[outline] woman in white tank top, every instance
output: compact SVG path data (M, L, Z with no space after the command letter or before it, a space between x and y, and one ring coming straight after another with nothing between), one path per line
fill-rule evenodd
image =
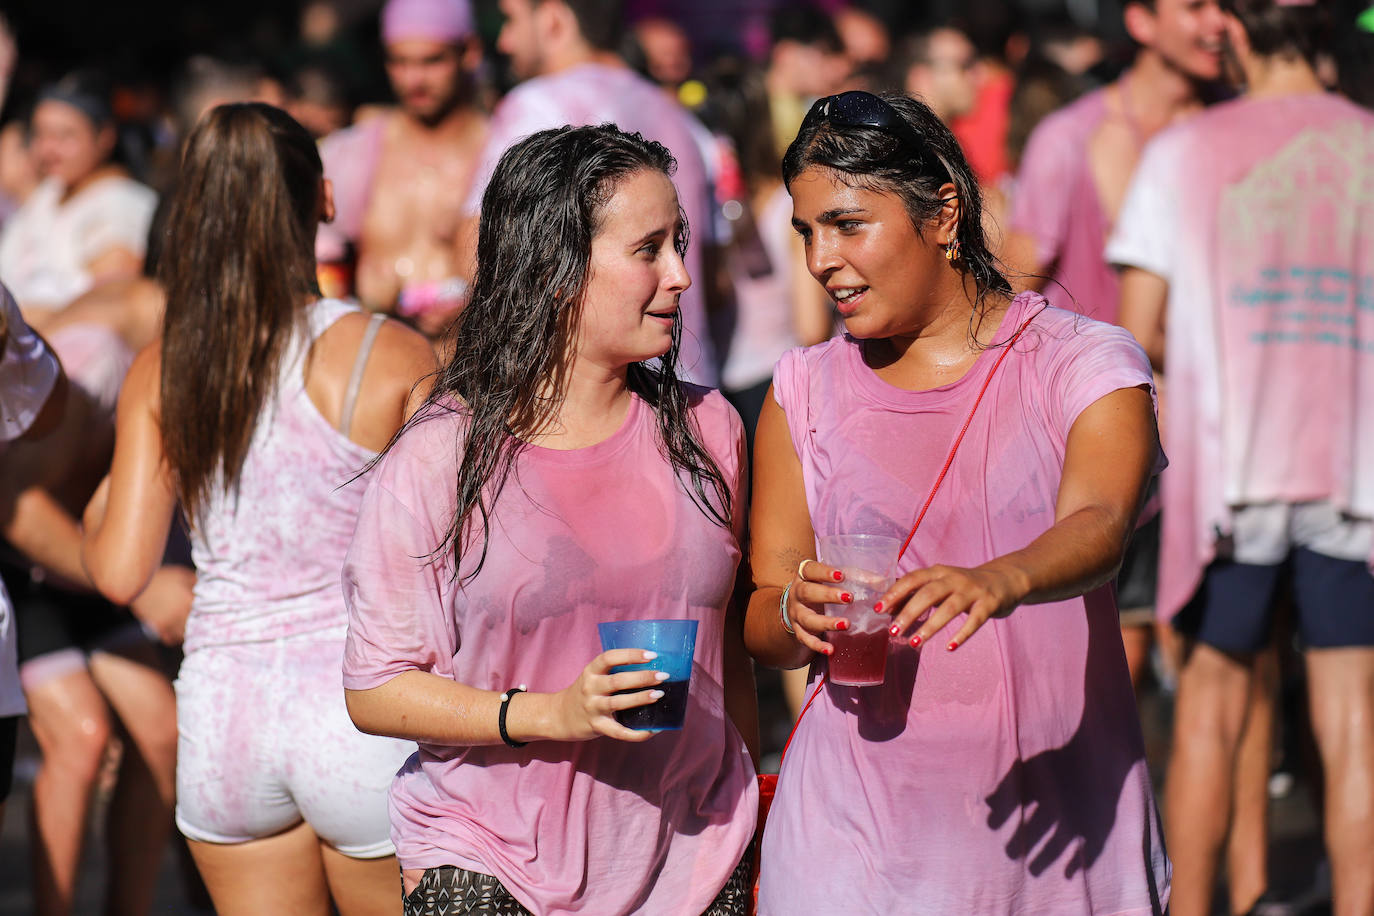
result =
M124 601L142 589L179 500L189 518L198 578L177 685L179 740L177 819L220 914L330 913L330 899L343 915L397 912L394 855L387 828L386 788L411 744L357 733L344 710L340 670L346 618L338 579L364 487L358 476L399 428L435 358L422 336L343 303L318 298L312 249L317 222L332 217L332 194L310 135L284 113L267 105L241 103L212 110L189 138L168 223L169 248L159 270L168 298L163 340L137 357L121 397L112 475L87 508L86 562L100 589L114 600Z

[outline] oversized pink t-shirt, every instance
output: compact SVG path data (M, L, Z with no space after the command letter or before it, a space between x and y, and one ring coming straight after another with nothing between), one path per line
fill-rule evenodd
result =
M1009 222L1010 229L1030 234L1036 241L1037 262L1053 268L1043 294L1055 306L1080 312L1101 321L1116 322L1119 304L1119 282L1116 274L1102 255L1112 225L1102 207L1090 165L1088 152L1091 138L1106 115L1105 93L1099 90L1086 95L1045 118L1030 135L1018 174Z
M1324 93L1226 102L1158 136L1145 150L1107 253L1111 260L1153 272L1169 281L1165 360L1172 390L1183 393L1170 401L1164 433L1175 462L1162 480L1163 521L1158 612L1169 618L1187 603L1215 552L1217 538L1232 531L1232 507L1253 503L1326 501L1353 517L1374 518L1374 115L1339 96Z
M597 125L608 122L665 145L678 162L673 180L693 238L685 261L694 284L679 298L683 326L678 369L684 379L707 386L718 385L719 371L708 328L703 292L708 280L703 271L702 253L713 235L712 196L706 166L693 132L690 114L656 86L626 67L585 64L550 75L530 79L513 88L494 110L465 209L468 214L479 213L482 196L501 156L513 143L539 131L566 125Z
M769 916L814 912L972 914L1145 914L1161 912L1168 900L1169 874L1110 585L1076 599L1021 607L1006 618L991 620L954 653L942 648L964 621L960 616L918 653L903 642L890 645L885 684L870 689L829 685L801 721L783 766L763 842L760 913ZM1029 292L1015 299L996 337L1003 342L1034 313L1035 318L994 377L936 498L900 566L901 573L935 563L971 567L1025 546L1052 526L1069 431L1082 410L1113 390L1152 385L1150 366L1126 331L1051 307ZM891 387L866 366L860 342L844 337L783 357L773 384L801 462L807 504L816 534L867 533L905 537L1001 348L994 345L959 382L918 393Z
M754 830L757 807L755 772L739 735L723 709L723 619L741 552L734 532L708 519L657 448L655 412L635 396L621 429L599 444L570 452L525 446L494 506L488 554L480 573L461 587L452 579L452 554L428 562L454 515L458 444L465 414L440 408L407 431L377 469L369 485L343 576L350 623L344 666L345 687L369 690L408 670L427 671L480 689L503 690L522 683L535 692L562 691L600 651L598 622L658 618L697 619L699 624L686 725L639 744L602 737L585 742L465 747L423 744L402 769L392 788L392 836L403 869L454 865L497 877L523 905L540 914L700 913L707 908L741 859ZM742 425L720 393L691 388L692 414L737 500L742 497Z

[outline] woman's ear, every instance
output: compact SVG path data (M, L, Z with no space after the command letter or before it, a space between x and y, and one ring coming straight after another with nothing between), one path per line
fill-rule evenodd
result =
M942 205L937 218L937 226L936 239L937 244L944 246L957 239L959 225L962 214L962 204L957 187L951 182L946 182L939 188L938 192Z

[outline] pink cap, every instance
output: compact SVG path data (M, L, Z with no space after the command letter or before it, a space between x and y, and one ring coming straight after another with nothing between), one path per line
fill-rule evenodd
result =
M419 39L444 42L455 42L473 33L474 29L472 10L469 0L389 0L381 13L381 36L385 44L408 39Z

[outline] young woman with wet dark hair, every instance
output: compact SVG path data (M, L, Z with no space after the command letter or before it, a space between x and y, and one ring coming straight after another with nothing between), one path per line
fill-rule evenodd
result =
M1149 364L1126 332L1048 307L1034 292L1014 297L983 237L978 186L952 135L925 105L902 96L851 92L817 101L787 153L783 169L812 275L829 291L845 323L846 336L782 357L757 430L751 557L755 583L745 632L757 660L786 669L810 664L816 697L794 734L763 840L760 913L814 912L818 901L845 901L846 912L1022 913L1151 913L1167 904L1168 872L1109 586L1158 457ZM869 534L905 539L919 518L890 589L859 604L843 573L814 559L818 535ZM885 681L878 687L847 687L829 683L830 633L889 629Z
M606 125L541 131L505 152L483 197L475 284L432 398L383 458L371 482L344 576L351 617L344 681L353 719L363 730L413 739L421 743L392 788L393 829L403 870L407 913L648 912L742 914L748 897L746 850L753 831L757 790L745 738L756 732L753 687L738 614L728 607L739 561L744 502L743 429L722 395L675 379L681 321L677 299L691 282L683 263L687 231L672 182L673 160L664 147ZM601 651L598 622L663 618L696 620L698 632L684 727L657 735L620 724L613 713L657 702L667 672L611 670L653 658L638 648Z
M187 140L168 222L168 244L158 270L168 297L162 338L137 357L121 394L113 468L86 511L85 562L98 588L114 601L125 602L143 589L162 552L178 501L188 517L198 579L185 633L185 657L176 683L178 728L176 818L220 914L310 913L377 914L398 910L384 788L410 745L360 734L348 719L338 683L346 616L338 579L365 485L357 476L403 425L417 382L434 369L434 354L423 337L401 325L318 296L313 249L317 224L332 217L332 195L312 136L280 109L254 103L218 106L203 118Z

